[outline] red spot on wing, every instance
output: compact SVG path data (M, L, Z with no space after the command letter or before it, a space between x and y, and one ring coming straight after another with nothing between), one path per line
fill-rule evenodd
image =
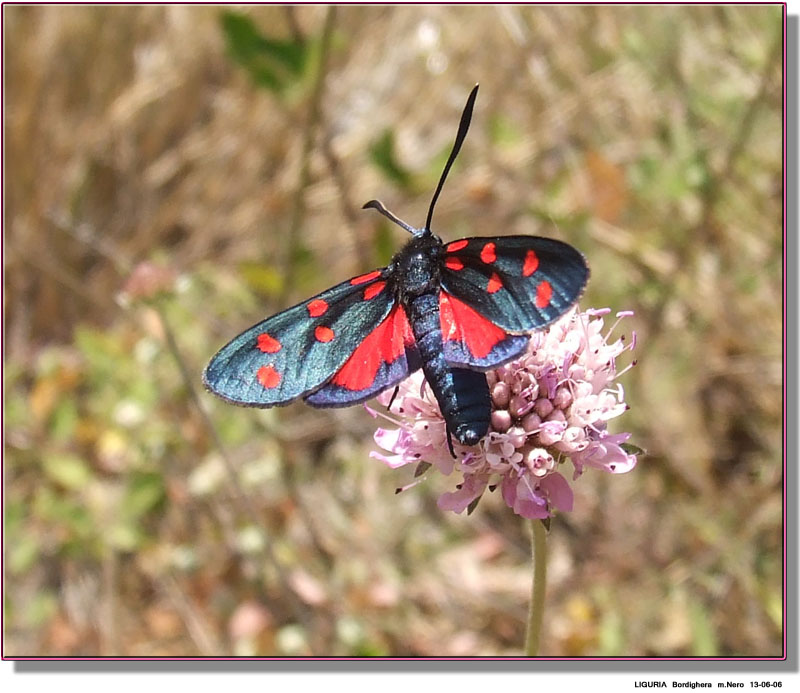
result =
M536 290L536 296L535 303L538 308L544 308L549 305L552 295L552 285L546 280L539 283Z
M495 293L504 287L500 278L497 273L493 273L490 278L487 287L487 292L491 294Z
M262 386L268 389L274 389L280 382L282 378L272 365L260 367L257 372L257 380Z
M539 264L539 260L536 254L533 250L528 250L525 257L523 268L523 275L526 277L531 276L537 269Z
M318 317L323 315L328 309L328 303L322 299L314 299L307 305L307 309L311 317Z
M483 247L480 253L480 257L483 262L487 264L492 263L496 261L496 245L492 242L487 242Z
M446 246L446 252L455 252L460 250L466 247L469 243L468 239L463 239L456 241L452 242Z
M367 300L371 299L377 295L383 290L386 285L386 281L380 281L382 282L377 282L365 288L363 294L363 298Z
M350 285L359 285L373 280L381 276L381 270L376 270L371 272L354 278L350 280Z
M445 265L448 269L456 271L462 270L465 264L457 257L447 257L445 260Z
M353 391L365 390L372 385L382 363L391 363L404 353L407 345L413 344L414 338L404 309L400 306L395 306L381 323L369 333L330 382Z
M258 334L257 341L257 346L263 353L277 353L282 347L281 343L276 339L266 333Z
M329 342L333 340L335 336L333 330L328 327L324 326L319 326L315 328L315 337L317 341L325 343Z
M484 358L489 354L494 346L507 337L505 331L481 315L467 304L442 290L440 294L440 322L444 341L461 341L475 358Z

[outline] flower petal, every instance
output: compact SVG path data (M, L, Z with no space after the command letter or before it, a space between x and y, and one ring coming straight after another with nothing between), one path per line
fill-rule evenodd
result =
M375 451L371 451L368 457L380 460L381 461L391 468L398 468L407 464L413 461L401 454L389 456L387 456Z
M447 510L451 510L457 513L463 512L470 504L474 499L479 497L484 491L487 485L487 479L473 476L468 476L459 489L453 492L447 492L442 494L437 501L437 505L440 509Z
M571 487L565 478L559 472L553 472L540 481L540 487L547 495L551 506L556 509L565 512L571 512L573 508L574 495Z

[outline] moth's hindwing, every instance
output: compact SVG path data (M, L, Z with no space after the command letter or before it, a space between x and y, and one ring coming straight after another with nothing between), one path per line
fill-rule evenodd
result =
M528 336L508 334L503 328L499 327L465 302L442 290L439 296L439 312L443 341L444 358L449 365L477 370L486 370L511 360L525 349L528 343Z
M443 291L461 301L504 331L518 334L544 328L568 311L577 301L585 288L589 275L589 268L583 255L570 245L553 239L528 236L503 236L505 237L468 238L446 244L442 262L441 283Z
M306 397L308 403L317 407L336 407L347 406L365 401L403 380L407 375L421 367L420 358L406 313L402 306L396 304L385 318L364 338L352 354L326 385Z

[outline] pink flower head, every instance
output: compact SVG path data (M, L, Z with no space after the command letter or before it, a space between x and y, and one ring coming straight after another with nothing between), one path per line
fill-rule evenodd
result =
M621 337L609 343L609 336L620 320L633 313L619 313L613 327L604 333L604 318L610 309L579 312L576 308L546 329L532 334L527 350L515 360L486 373L492 401L490 431L477 446L467 447L453 441L457 459L452 458L446 440L446 427L437 403L419 370L403 382L387 416L369 409L374 416L382 415L398 427L377 430L373 439L386 453L370 453L394 469L410 463L429 463L446 476L455 473L461 477L455 491L444 493L437 502L440 508L457 512L472 511L486 489L500 487L502 499L516 513L531 520L551 517L554 511L571 511L574 502L571 487L561 471L568 459L572 464L574 481L589 467L614 474L633 470L638 458L625 443L631 434L607 432L607 422L627 410L622 386L614 381L625 371L617 372L616 358L635 346L635 333L629 345ZM388 390L377 398L382 405L388 405L394 391Z

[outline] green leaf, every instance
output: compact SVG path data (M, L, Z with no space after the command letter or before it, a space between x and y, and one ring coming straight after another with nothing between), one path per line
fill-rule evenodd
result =
M84 487L91 478L91 472L86 462L80 457L67 453L53 453L45 456L43 460L43 466L46 476L56 483L68 489L76 490Z
M134 551L139 545L141 540L141 536L136 527L129 523L120 522L111 525L104 534L104 539L107 544L120 551Z
M253 290L263 295L271 297L276 297L280 295L284 288L284 278L282 273L272 266L256 262L246 262L239 265L239 272L249 287Z
M22 612L22 619L25 625L32 627L37 627L45 624L58 612L58 598L49 590L32 595L30 600Z
M158 473L137 473L132 476L123 501L122 508L124 516L135 521L162 503L166 497L166 491L162 475Z
M600 624L598 636L599 638L599 653L603 656L612 656L620 652L624 651L625 643L625 639L624 622L620 615L619 610L610 605L604 608Z
M421 461L417 466L414 473L415 478L420 476L424 474L432 465L425 461Z
M89 385L105 386L110 382L118 380L120 369L119 364L127 358L128 354L118 336L111 332L106 333L96 329L84 326L78 326L75 331L75 343L87 363Z
M780 590L772 590L767 592L762 600L765 610L775 626L780 629L783 625L783 599Z
M90 513L83 500L76 501L53 489L52 485L48 484L38 488L31 504L32 515L38 520L58 527L58 531L52 535L59 551L65 550L69 551L71 546L78 548L78 552L86 553L86 541L96 536L98 526L96 520Z
M261 34L252 19L246 15L235 11L223 11L220 19L229 52L232 58L247 70L256 84L276 92L281 92L302 77L308 64L309 48L307 43L301 40L285 40L273 39Z
M719 650L718 642L715 630L713 624L706 608L700 602L694 601L690 604L689 613L692 635L692 656L712 657L717 655Z
M517 145L523 138L522 133L515 123L503 115L498 114L491 117L489 121L489 135L492 143L511 147Z
M301 268L313 264L314 260L314 255L310 249L306 245L299 241L292 250L292 254L290 260L295 267Z
M39 541L37 537L30 535L22 535L9 542L8 559L8 565L10 572L17 575L25 573L35 564L39 557L40 549Z
M297 243L294 248L290 260L294 269L294 285L300 293L304 293L317 287L321 271L313 253L307 246L302 243Z
M51 422L51 435L54 440L65 442L72 438L78 421L78 413L75 400L71 398L64 398L58 404L53 412Z
M379 643L364 641L357 645L354 650L353 655L355 657L385 657L390 655L390 651L380 644Z
M395 138L393 130L387 128L378 139L369 146L369 153L372 163L390 180L406 190L412 187L412 173L398 161L395 152Z
M472 514L477 507L482 497L482 495L476 498L471 502L470 503L467 508L467 514L468 516Z
M620 446L627 454L638 455L645 455L647 451L635 445L627 443L621 443Z
M396 245L393 236L393 226L382 221L378 226L373 238L373 244L375 255L376 263L380 265L388 265L396 251Z
M7 533L11 534L17 531L21 531L26 521L30 509L28 503L19 499L7 499L5 507L4 525Z

